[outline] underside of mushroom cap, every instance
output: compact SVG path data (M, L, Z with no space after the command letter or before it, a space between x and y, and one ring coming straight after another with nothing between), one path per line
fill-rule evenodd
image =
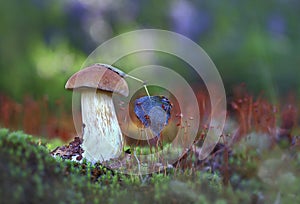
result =
M92 88L110 92L114 92L124 96L127 97L129 93L127 82L124 80L125 79L115 72L100 64L95 64L93 65L85 68L79 71L70 77L65 86L65 88L69 90L87 88Z

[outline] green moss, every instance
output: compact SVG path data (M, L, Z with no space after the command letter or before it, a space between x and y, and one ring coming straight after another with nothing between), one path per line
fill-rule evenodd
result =
M229 166L232 172L228 187L223 186L220 172L206 172L191 170L174 169L163 173L154 173L150 175L125 175L112 171L98 163L93 165L84 161L80 164L69 160L50 157L48 146L45 142L19 131L10 133L7 129L0 129L0 193L1 203L117 203L239 203L249 203L255 200L269 201L274 202L279 191L283 195L279 198L283 201L298 200L299 184L299 154L295 153L293 159L289 161L292 170L279 172L279 176L276 172L267 172L269 176L276 175L279 181L274 185L267 184L268 179L262 176L264 172L264 164L269 160L259 161L258 155L241 151L230 158ZM262 172L258 178L257 172ZM290 188L285 188L286 184Z

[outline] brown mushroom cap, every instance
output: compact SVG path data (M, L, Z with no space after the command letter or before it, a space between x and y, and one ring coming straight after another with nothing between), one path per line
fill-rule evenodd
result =
M93 65L85 68L72 75L66 83L65 88L69 90L85 88L92 88L106 91L111 92L115 92L124 96L127 97L129 93L127 82L124 80L125 79L115 72L109 69L105 66L100 64L95 64Z

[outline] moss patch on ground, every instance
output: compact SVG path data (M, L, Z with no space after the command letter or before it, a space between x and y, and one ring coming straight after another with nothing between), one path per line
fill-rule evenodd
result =
M245 154L244 150L236 151L235 156L229 161L232 171L230 172L229 185L225 186L222 181L222 173L215 171L192 170L175 168L163 173L157 173L150 175L124 175L110 170L100 164L93 165L87 162L79 163L50 156L47 143L20 131L12 132L6 129L0 129L0 193L1 203L238 203L242 202L249 203L254 201L261 202L273 202L278 200L284 203L291 201L300 202L298 194L300 187L299 171L300 157L299 153L287 154L293 158L288 160L289 169L280 167L288 165L283 159L277 159L288 153L274 154L272 158L264 158L260 155L249 152Z

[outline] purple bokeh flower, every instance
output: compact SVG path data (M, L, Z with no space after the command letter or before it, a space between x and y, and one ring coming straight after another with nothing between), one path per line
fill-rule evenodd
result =
M208 30L210 26L212 21L211 17L208 12L204 11L200 11L194 6L189 2L185 0L178 0L180 1L175 1L171 6L170 15L172 22L174 31L175 31L188 37L192 39L196 39L206 31Z
M74 21L81 22L83 18L84 18L87 13L87 8L81 2L77 1L71 1L67 3L67 4L64 8L66 13L67 13L69 19Z
M277 14L272 14L268 19L267 24L267 28L268 30L271 34L272 35L276 37L279 37L285 34L286 30L286 22L284 18L281 15Z

